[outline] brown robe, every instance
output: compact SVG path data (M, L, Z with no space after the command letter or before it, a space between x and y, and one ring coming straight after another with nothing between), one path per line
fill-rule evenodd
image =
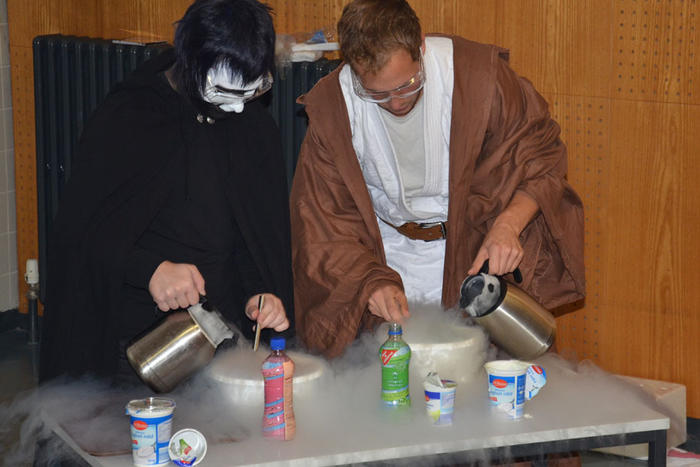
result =
M521 287L549 309L581 299L584 293L583 234L583 209L581 201L565 179L567 169L566 148L559 138L560 128L550 117L547 104L527 80L517 76L502 57L503 49L452 37L455 70L450 147L448 220L449 224L444 266L442 305L448 308L457 305L461 284L490 226L511 200L516 190L524 191L538 203L541 211L520 235L525 257L520 265L523 276ZM388 267L374 210L352 142L351 129L338 77L342 65L299 100L305 105L310 124L302 146L291 193L291 212L297 334L308 349L332 357L340 355L362 330L371 329L383 320L368 312L368 296L381 285L392 284L402 287L400 275Z

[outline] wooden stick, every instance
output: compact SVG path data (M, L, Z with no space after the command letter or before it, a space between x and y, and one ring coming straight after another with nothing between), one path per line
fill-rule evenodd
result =
M256 322L255 341L254 339L253 352L257 351L259 344L261 328L258 322L257 324ZM257 318L259 321L260 317L261 312L262 314L262 310L264 303L264 293L259 296L258 306L259 314Z

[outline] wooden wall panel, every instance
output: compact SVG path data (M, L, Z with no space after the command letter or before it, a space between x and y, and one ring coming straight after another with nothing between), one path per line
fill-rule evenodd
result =
M439 0L413 0L411 4L417 15L421 20L421 27L426 32L438 32L452 34L460 27L462 26L459 22L459 18L458 11L459 7L456 2L447 2Z
M603 363L600 352L603 305L609 271L602 267L602 261L607 255L607 245L604 241L606 230L605 222L606 212L603 191L602 174L609 172L610 134L611 111L609 98L559 95L544 93L549 102L552 115L562 126L562 139L568 146L568 180L581 197L585 208L585 250L587 293L585 309L565 315L558 319L557 340L558 350L565 354L572 354L578 359L589 359L599 364Z
M530 79L540 91L599 97L609 97L609 79L611 63L610 38L611 21L610 12L611 8L609 0L564 1L560 0L540 0L518 1L500 0L498 4L498 34L496 43L511 50L511 65L520 73Z
M143 1L133 0L126 2L109 2L116 4L100 11L101 23L100 37L117 38L139 37L149 41L171 41L174 33L174 22L182 16L189 5L190 1L174 0L176 1L160 0ZM112 8L118 9L120 14L110 14Z
M559 319L558 348L592 360L609 371L688 384L688 415L700 418L700 374L695 360L700 353L700 309L694 305L700 302L700 272L695 253L700 232L697 149L700 145L700 81L697 52L698 4L692 0L408 0L420 16L424 32L456 33L481 42L494 43L511 49L511 65L543 92L562 128L562 137L569 147L569 180L584 200L586 221L585 251L588 294L584 308ZM168 41L173 35L173 22L181 17L191 0L8 0L15 141L19 277L28 257L36 256L36 202L31 41L37 34L60 33L113 38L139 36ZM268 0L275 11L275 25L280 33L306 32L334 25L348 0ZM20 288L23 311L25 287Z
M639 102L618 100L613 102L613 111L610 173L605 175L606 191L603 196L608 205L606 240L610 247L602 265L608 271L620 271L608 277L610 293L605 295L606 323L604 329L605 363L611 370L682 382L689 384L689 400L691 407L698 407L698 367L696 362L699 349L697 304L700 299L700 288L694 286L700 278L700 271L692 266L697 260L698 213L700 209L700 167L694 154L700 145L700 109L696 106Z
M455 30L450 32L477 41L492 44L497 44L497 27L498 19L497 17L499 0L483 0L477 3L470 1L455 1L456 9ZM433 32L444 32L436 28Z
M36 168L34 101L34 89L33 74L27 71L27 65L31 67L33 58L31 48L11 46L10 52L13 122L15 166L16 215L19 291L19 309L25 313L28 308L26 294L28 289L24 280L27 258L38 258L38 232Z
M347 0L312 0L300 2L294 2L286 0L273 0L266 2L274 9L275 15L275 24L278 32L287 33L296 33L311 32L323 28L335 31L337 21Z
M700 80L698 76L700 63L697 52L698 26L698 16L700 9L695 0L685 1L681 0L658 2L635 0L623 0L614 2L614 19L613 48L615 72L613 83L613 95L623 99L648 100L670 102L700 104Z
M111 2L99 0L84 1L80 0L64 0L51 2L8 0L8 16L10 23L10 43L17 46L30 47L32 40L36 35L56 33L81 35L93 37L125 38L137 35L151 37L156 40L171 40L174 32L173 23L182 16L191 2L187 0L128 0ZM41 4L41 8L31 8Z

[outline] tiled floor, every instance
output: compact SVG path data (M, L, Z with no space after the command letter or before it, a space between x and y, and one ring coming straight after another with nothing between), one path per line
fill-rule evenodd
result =
M18 329L0 331L0 404L7 403L17 394L23 391L30 390L36 386L36 377L38 366L38 346L28 344L28 336L25 331ZM646 465L646 462L592 452L583 452L582 457L582 465L599 467L631 465ZM689 442L682 448L695 452L699 452L700 444L698 421L694 419L689 419ZM3 466L3 450L8 448L2 444L12 443L19 435L10 433L5 439L0 438L0 466Z

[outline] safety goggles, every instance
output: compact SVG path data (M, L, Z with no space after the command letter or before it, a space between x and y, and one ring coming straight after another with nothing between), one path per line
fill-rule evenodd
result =
M219 70L212 70L207 76L206 86L202 96L205 101L218 106L225 111L230 111L241 112L245 103L255 99L267 92L272 88L273 78L269 72L259 78L248 86L243 85L238 78L233 82L227 75Z
M364 88L359 78L351 69L353 89L356 95L366 102L375 103L384 103L389 101L394 98L402 99L407 98L419 92L424 86L426 78L424 68L422 56L420 58L420 70L405 83L391 90L385 91L380 91L368 90Z
M256 98L265 93L271 89L274 81L272 76L269 72L261 78L258 86L251 89L234 89L228 88L220 84L211 84L211 88L209 78L208 80L206 94L213 96L217 96L240 99L244 102L247 102Z

